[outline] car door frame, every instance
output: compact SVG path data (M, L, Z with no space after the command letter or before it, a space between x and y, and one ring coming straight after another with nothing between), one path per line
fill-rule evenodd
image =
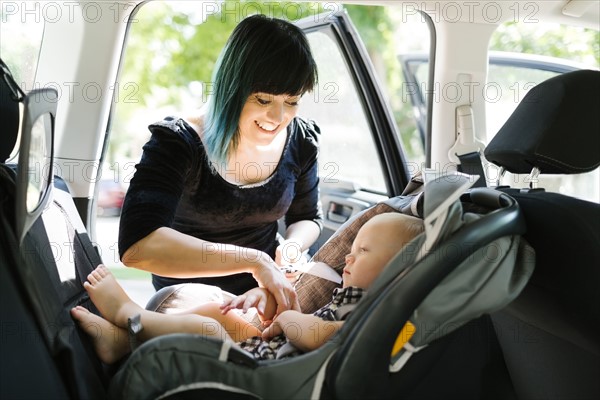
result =
M373 137L387 189L387 193L377 193L357 187L351 182L346 181L328 182L320 182L321 199L324 210L324 229L315 247L322 245L331 234L352 216L385 198L400 195L410 180L407 160L400 143L398 130L390 107L385 98L371 61L357 31L345 10L340 10L335 12L308 17L294 23L308 34L315 31L330 30L347 64L366 115L368 124ZM341 208L347 210L341 213L336 212Z

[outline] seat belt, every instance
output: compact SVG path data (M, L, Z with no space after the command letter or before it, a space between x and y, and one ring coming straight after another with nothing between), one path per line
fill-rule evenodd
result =
M458 166L458 171L469 175L478 175L479 178L472 187L486 187L485 176L480 153L478 151L456 156L460 159L460 163Z
M460 172L470 175L478 175L479 178L472 187L486 187L486 177L481 156L485 147L484 143L478 140L475 135L474 130L473 113L470 105L461 105L456 108L456 140L454 144L447 153L450 160L458 164L456 169Z
M320 278L333 282L337 284L342 284L342 277L331 267L323 262L314 262L312 261L307 263L289 266L291 268L283 272L293 272L298 271L319 277Z

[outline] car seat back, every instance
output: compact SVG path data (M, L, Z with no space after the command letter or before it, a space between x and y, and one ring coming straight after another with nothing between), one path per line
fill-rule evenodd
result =
M2 115L2 133L0 136L0 162L5 163L11 154L16 144L19 130L19 103L22 99L24 94L20 88L15 82L6 64L0 58L0 115Z
M492 315L515 388L520 398L600 398L600 392L600 308L600 205L563 194L547 192L543 189L499 187L517 200L523 211L527 227L526 238L537 252L537 267L529 283L520 296L502 312ZM488 146L484 154L488 160L513 173L572 174L592 171L600 165L600 120L597 113L600 108L600 72L583 70L558 76L541 83L530 91Z

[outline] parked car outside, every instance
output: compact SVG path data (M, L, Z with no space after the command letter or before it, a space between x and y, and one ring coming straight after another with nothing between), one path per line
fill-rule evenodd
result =
M120 215L124 200L126 191L121 183L112 179L103 179L98 182L97 215L103 217L116 216Z

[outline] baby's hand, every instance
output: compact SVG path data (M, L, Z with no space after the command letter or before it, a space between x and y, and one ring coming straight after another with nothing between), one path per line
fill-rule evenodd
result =
M279 323L277 322L277 318L274 319L274 320L269 323L262 333L262 338L265 340L269 340L278 335L282 334L283 330Z
M304 315L298 311L292 310L287 310L278 315L272 320L270 325L262 331L262 339L268 340L276 336L281 334L285 334L284 328L288 326L292 327L295 331L299 326L295 323L296 319ZM302 335L302 332L295 332L295 335L299 334Z
M223 315L233 309L242 309L245 314L250 307L255 307L260 315L264 314L265 309L269 293L265 288L254 288L230 300L226 300L220 307Z

